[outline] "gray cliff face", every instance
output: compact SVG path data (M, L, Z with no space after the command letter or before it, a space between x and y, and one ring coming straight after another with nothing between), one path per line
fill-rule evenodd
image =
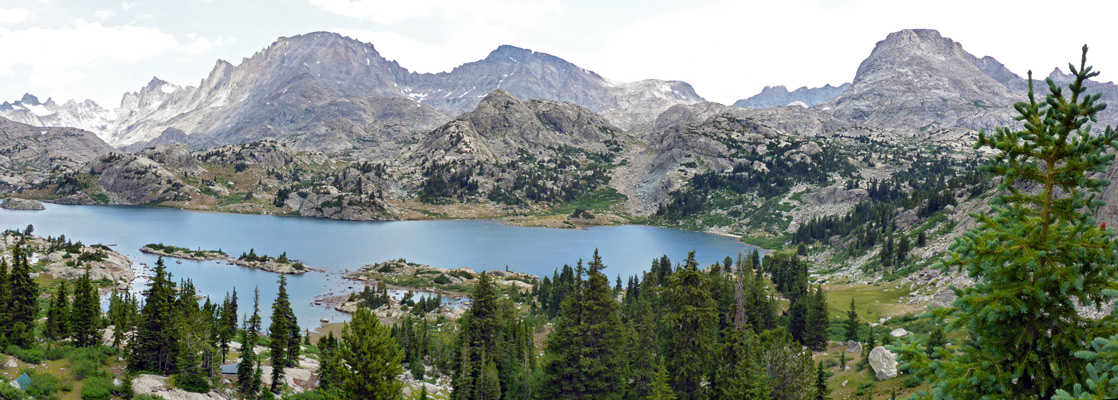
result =
M801 87L791 92L783 85L773 87L767 86L763 88L761 92L748 98L736 101L733 105L737 107L761 109L793 105L800 105L808 107L826 102L838 96L850 87L850 83L844 83L837 87L828 84L822 87L814 88Z
M1014 122L1012 105L1019 97L1006 85L985 73L985 69L1001 80L1012 80L1008 71L992 60L982 62L962 49L962 45L942 36L934 30L903 30L889 34L886 39L878 43L869 56L860 66L850 88L833 100L818 106L825 110L831 110L836 117L881 128L890 129L905 135L916 135L929 129L952 127L972 130L987 129L1010 125Z

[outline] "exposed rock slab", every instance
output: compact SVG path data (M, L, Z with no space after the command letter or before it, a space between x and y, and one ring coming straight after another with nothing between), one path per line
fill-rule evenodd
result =
M870 351L869 360L870 365L874 371L877 379L882 380L893 378L897 376L897 364L895 354L884 348L879 346Z
M0 204L0 208L12 210L26 210L39 211L45 209L43 205L37 201L33 200L10 197L6 199Z

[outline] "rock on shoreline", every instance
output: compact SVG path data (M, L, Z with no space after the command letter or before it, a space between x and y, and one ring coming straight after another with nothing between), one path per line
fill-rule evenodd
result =
M39 201L11 197L6 199L0 204L0 208L12 210L27 210L38 211L45 210L45 208Z
M235 265L243 267L262 270L268 272L299 275L310 271L323 272L320 270L304 266L300 269L297 265L303 265L296 262L288 263L279 263L274 260L260 261L249 261L241 260L213 251L201 251L202 255L195 255L199 252L171 252L154 249L148 246L144 246L139 250L144 253L170 258L183 259L195 261L223 261L230 265Z

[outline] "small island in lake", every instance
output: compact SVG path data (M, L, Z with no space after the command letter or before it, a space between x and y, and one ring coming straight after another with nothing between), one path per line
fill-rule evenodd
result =
M269 272L289 274L301 274L311 271L317 271L294 259L289 259L285 252L278 257L273 257L265 255L257 255L253 249L237 258L233 258L221 250L197 250L158 243L160 244L148 244L140 248L141 252L165 257L191 260L196 261L225 261L230 264L248 268L253 268Z

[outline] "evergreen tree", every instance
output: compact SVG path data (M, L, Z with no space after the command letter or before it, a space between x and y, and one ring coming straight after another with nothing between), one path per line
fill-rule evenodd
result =
M926 234L924 230L921 230L918 234L916 245L916 247L921 248L925 247L927 242Z
M645 295L637 299L632 309L632 313L629 317L628 332L629 339L627 352L629 385L626 391L626 399L644 399L651 395L651 387L656 373L659 358L657 348L658 339L657 330L657 314L652 311L650 296Z
M881 265L886 267L891 266L894 258L893 251L894 253L894 242L892 234L887 234L886 242L882 246L880 253L880 259Z
M1066 92L1048 78L1049 94L1039 103L1033 93L1031 74L1028 101L1014 105L1025 128L1017 132L1001 127L992 135L981 131L975 147L990 147L995 151L983 169L1004 179L998 188L1003 192L992 202L990 214L978 216L979 226L952 244L946 266L963 269L977 282L973 287L956 289L957 300L940 315L954 315L949 327L965 331L967 338L955 356L934 362L914 343L901 352L922 379L928 381L938 397L971 398L988 397L1049 398L1060 388L1067 388L1082 382L1087 361L1073 356L1095 332L1108 331L1107 323L1078 315L1076 304L1098 305L1110 300L1118 287L1118 241L1113 240L1113 232L1101 228L1093 217L1102 203L1094 198L1108 182L1092 177L1104 173L1113 160L1118 132L1108 126L1103 133L1092 133L1090 124L1106 105L1098 103L1101 94L1087 95L1085 82L1098 74L1086 65L1086 45L1080 66L1068 65L1074 78Z
M231 297L227 294L221 309L220 323L218 327L218 340L221 353L222 363L226 362L226 356L230 348L230 343L236 335L237 331L238 296L235 287Z
M563 306L562 313L547 344L547 351L554 359L546 368L548 382L542 389L545 395L564 398L616 398L619 394L622 380L624 339L618 304L612 295L607 276L602 271L605 267L602 262L596 250L589 265L587 280L580 282Z
M858 319L859 317L856 311L854 298L851 298L850 308L847 314L847 318L845 326L845 339L848 341L858 341L858 329L859 323Z
M51 299L48 307L46 324L44 328L44 336L50 340L60 340L69 336L70 306L66 286L66 281L62 279L59 283L57 290Z
M2 257L0 257L0 320L5 321L12 321L10 312L11 292L11 283L8 262ZM11 332L12 324L0 324L0 344L6 349Z
M8 321L11 325L8 338L11 343L19 347L28 348L34 344L35 340L34 331L34 324L39 307L37 302L38 294L38 287L30 275L30 266L23 248L24 244L23 239L13 248L13 256L12 269L9 278L9 284L10 290L8 306Z
M938 347L942 347L946 345L946 337L945 332L941 326L936 326L929 335L926 345L925 353L930 356L934 356L934 350Z
M286 274L280 274L279 286L276 300L273 303L273 310L269 332L270 346L272 362L272 382L270 390L274 393L280 393L283 383L284 367L294 366L298 359L298 329L286 289ZM296 348L295 353L291 353L292 347ZM292 338L292 331L296 333Z
M503 334L507 319L505 313L500 306L497 290L490 276L482 271L479 275L472 297L474 301L466 315L459 321L460 329L456 346L464 351L458 367L459 376L453 384L452 399L459 400L470 399L478 389L477 383L487 367L488 360L483 360L483 355L500 354L499 347L504 341Z
M806 315L806 330L804 336L805 341L804 344L816 351L822 351L826 348L829 323L827 303L826 296L821 286L817 286L813 295L803 296L810 299L809 306Z
M109 315L109 323L114 326L113 335L113 347L120 348L123 344L126 337L134 332L135 325L138 318L138 307L137 300L128 292L121 293L114 291L110 298Z
M825 400L829 399L830 390L827 385L826 378L826 373L823 367L822 360L818 364L815 386L814 400Z
M807 345L805 339L805 333L808 327L807 322L808 307L807 303L810 301L808 296L803 296L792 302L788 310L788 330L794 339L801 344Z
M241 360L238 366L237 373L238 380L237 388L242 397L246 399L256 399L260 391L261 381L259 363L254 349L257 343L261 322L259 314L259 289L255 288L254 295L253 315L244 321L245 326L242 331L241 348Z
M217 353L212 344L213 306L207 299L206 310L199 308L196 288L190 279L180 283L180 290L174 308L174 335L176 339L175 360L176 369L174 379L175 385L188 391L202 393L210 391L211 385L208 378L212 369L216 368L214 357Z
M346 367L341 369L341 388L345 399L379 399L392 400L401 398L403 385L397 378L402 372L403 355L391 334L390 328L380 324L379 319L367 309L361 307L354 315L352 321L345 325L339 345L341 357Z
M804 350L794 342L790 334L783 327L764 332L759 336L757 348L760 354L760 362L771 384L771 399L782 400L802 399L809 398L813 393L813 383L815 376L815 365L810 351Z
M762 274L762 263L760 255L758 249L754 249L750 256L750 263L752 267L756 272L756 276L759 280Z
M79 347L88 347L98 345L102 338L100 326L100 303L96 288L92 284L89 274L89 268L87 267L84 274L77 280L74 290L74 299L71 316L71 333L75 343Z
M712 384L713 390L712 399L719 400L769 400L770 391L768 387L769 377L765 375L760 365L760 355L755 336L745 325L745 302L743 294L744 290L740 278L737 287L737 294L735 302L735 320L732 327L728 327L723 335L723 345L720 352L723 356L716 368Z
M478 400L499 400L501 397L501 384L498 373L496 364L493 360L489 360L482 364L486 366L479 376L475 394L471 399ZM484 361L488 357L482 357Z
M148 287L144 293L145 301L134 338L130 343L131 351L128 366L129 370L140 372L151 372L164 375L169 375L176 370L175 351L178 347L174 316L175 308L175 286L165 268L162 256L157 261Z
M319 376L319 388L329 391L340 387L343 366L340 354L338 342L331 330L328 335L320 338L317 343L320 353L319 357L320 361Z
M672 372L672 389L683 400L702 398L704 394L700 383L707 378L716 332L716 321L715 306L705 285L705 281L699 271L692 250L681 268L671 276L664 297L666 303L665 324L668 329L665 363Z
M669 376L663 360L661 360L652 385L652 392L648 399L651 400L674 400L678 398L674 393L669 382Z
M896 260L898 265L906 261L908 251L910 245L908 237L902 233L898 240L896 254Z

